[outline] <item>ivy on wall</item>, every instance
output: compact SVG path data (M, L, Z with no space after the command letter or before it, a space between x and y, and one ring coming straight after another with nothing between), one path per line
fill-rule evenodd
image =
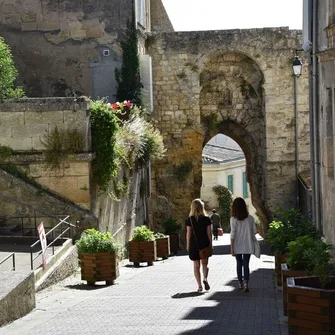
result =
M115 73L118 86L117 87L117 97L118 101L131 100L136 106L142 106L142 95L141 91L143 86L142 85L140 75L140 63L138 51L138 39L136 27L135 19L133 16L133 19L127 23L127 27L125 37L120 43L123 58L121 70L116 69Z
M231 205L233 200L232 195L228 188L224 186L220 185L218 185L214 187L213 188L214 193L218 196L219 206L219 212L221 219L221 225L225 232L229 232L230 230L230 223L231 209Z

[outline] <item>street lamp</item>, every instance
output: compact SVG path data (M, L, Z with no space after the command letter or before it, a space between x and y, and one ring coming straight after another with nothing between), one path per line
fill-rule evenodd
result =
M295 136L295 156L296 188L296 207L298 210L299 206L299 181L298 177L299 173L298 162L299 164L298 157L298 130L297 103L297 78L301 77L302 71L302 63L298 56L296 55L292 65L294 77L294 114ZM298 49L296 52L297 53Z
M294 76L298 78L299 77L301 76L302 70L302 63L298 56L296 55L292 65L293 69Z

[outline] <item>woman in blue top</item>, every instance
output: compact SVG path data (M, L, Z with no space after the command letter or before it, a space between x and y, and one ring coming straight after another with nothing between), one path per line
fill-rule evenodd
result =
M187 250L189 253L189 258L193 261L194 269L194 275L198 285L198 292L201 292L203 290L201 281L200 266L200 262L202 266L203 278L203 283L206 290L210 289L207 279L208 275L208 258L204 259L200 259L199 250L207 247L212 245L211 220L205 213L204 204L200 199L194 199L191 204L191 209L188 217L185 222L186 226L186 234Z
M254 253L254 245L256 230L255 220L248 212L246 204L243 198L236 198L233 202L232 206L230 223L231 227L231 231L230 235L231 241L231 255L236 257L237 267L237 275L239 283L239 287L246 292L249 292L248 284L249 280L249 263L251 254ZM242 267L243 269L243 277L242 274ZM244 278L244 284L242 283Z

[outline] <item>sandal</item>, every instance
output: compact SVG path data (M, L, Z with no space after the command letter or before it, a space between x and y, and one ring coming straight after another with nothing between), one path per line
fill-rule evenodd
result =
M206 278L204 281L203 279L203 283L206 291L210 290L210 287Z
M202 287L198 287L197 293L198 291L199 293L203 291L203 288Z

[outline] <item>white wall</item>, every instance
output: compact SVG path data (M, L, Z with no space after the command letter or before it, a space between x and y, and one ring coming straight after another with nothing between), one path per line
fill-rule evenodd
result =
M207 211L214 208L218 210L219 209L217 195L214 193L213 188L215 186L220 185L228 187L228 175L233 175L233 197L243 197L243 174L246 170L245 165L245 159L226 163L218 163L202 164L202 176L203 178L201 192L201 199L206 202L207 206ZM256 210L251 203L251 197L250 190L248 184L248 196L245 200L248 207L249 213L254 216L256 220L257 218L255 215Z

